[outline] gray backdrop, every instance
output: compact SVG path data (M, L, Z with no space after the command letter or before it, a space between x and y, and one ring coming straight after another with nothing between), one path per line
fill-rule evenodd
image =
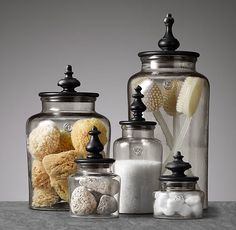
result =
M24 1L0 0L0 120L1 124L0 183L0 200L28 200L27 171L25 144L25 123L28 117L40 111L41 107L38 92L60 90L56 85L59 78L63 77L64 68L68 64L72 65L82 84L80 90L99 92L100 96L97 102L97 111L105 115L110 119L112 126L112 142L122 134L118 122L127 118L126 86L129 76L140 70L140 62L137 53L140 51L158 49L157 43L164 33L163 19L167 13L172 13L175 19L174 32L181 44L180 50L193 50L201 53L197 66L198 71L209 77L211 86L210 121L209 177L209 200L236 200L235 167L236 158L235 147L235 134L236 126L235 117L236 109L235 105L236 97L235 55L236 49L236 22L234 14L236 9L236 0L220 1L202 1L181 0L177 1L143 0L128 0L124 1L106 0L77 0L73 1L51 0L36 0Z

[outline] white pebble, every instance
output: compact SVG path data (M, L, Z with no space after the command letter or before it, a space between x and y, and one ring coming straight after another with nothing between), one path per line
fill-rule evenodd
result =
M79 187L78 187L72 192L70 205L71 209L72 212L77 215L87 215L92 214L95 210L97 206L97 203L95 198L85 187L81 186Z
M199 203L195 205L191 206L192 212L195 217L198 218L202 217L203 209L201 201L200 203Z
M178 210L178 214L179 214L184 217L187 217L191 215L192 211L192 209L186 204L184 204L180 207L182 208Z
M201 203L201 200L199 196L197 195L188 195L186 198L185 203L191 206L197 204Z
M114 213L118 209L118 205L116 200L113 196L103 195L100 199L99 205L98 205L97 209L97 213L102 215L106 215Z

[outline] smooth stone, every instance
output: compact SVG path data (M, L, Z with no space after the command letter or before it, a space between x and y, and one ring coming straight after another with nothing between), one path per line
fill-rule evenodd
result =
M116 200L113 196L105 195L103 195L100 199L100 201L97 208L97 213L101 215L106 215L111 214L118 210L118 204Z

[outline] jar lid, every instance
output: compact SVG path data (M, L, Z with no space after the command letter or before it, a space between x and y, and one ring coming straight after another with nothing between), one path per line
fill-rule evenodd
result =
M183 173L187 170L191 168L191 164L182 160L184 156L181 155L181 152L177 152L177 154L173 156L174 160L166 165L166 168L171 171L172 171L172 175L163 175L160 177L160 181L164 181L183 182L196 182L199 178L200 177L191 176L187 176Z
M135 89L135 93L132 96L134 99L131 105L130 104L130 109L133 114L132 118L128 121L120 121L119 124L122 125L141 126L155 126L156 124L156 122L150 121L145 121L145 118L143 118L143 113L146 109L146 107L144 103L143 104L142 99L144 96L141 92L142 88L138 85Z
M165 34L162 39L159 40L158 45L161 50L159 51L146 51L138 53L139 58L140 57L147 56L159 55L157 56L170 56L181 55L193 57L198 57L200 56L199 53L195 52L187 51L176 51L180 45L179 41L175 38L172 32L172 27L174 23L174 19L171 14L167 14L167 15L164 20L164 25L165 23L166 29Z
M67 75L63 79L59 80L57 85L63 88L64 89L60 92L40 92L39 95L42 98L48 98L53 100L54 101L73 101L76 97L83 101L95 101L96 99L99 95L98 93L84 92L78 92L74 89L80 86L80 84L79 80L73 77L72 65L68 65L66 68L66 72L63 74Z
M82 166L87 166L96 168L101 167L109 167L109 164L111 164L115 162L115 159L111 158L103 158L103 155L100 153L103 151L104 147L100 140L98 136L98 135L102 133L98 130L96 126L94 126L91 130L90 132L89 130L90 139L86 147L87 153L87 158L83 159L82 158L78 159L77 159L74 161Z

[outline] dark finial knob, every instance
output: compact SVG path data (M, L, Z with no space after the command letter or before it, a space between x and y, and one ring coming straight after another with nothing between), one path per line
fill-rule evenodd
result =
M172 51L176 50L179 46L180 44L178 40L174 37L172 31L172 27L174 23L174 19L171 14L167 14L167 15L164 20L165 26L166 26L166 30L165 34L163 38L159 40L158 44L160 48L164 51Z
M102 152L104 148L101 142L100 141L98 136L101 132L94 126L90 132L89 130L89 135L91 136L89 142L86 147L87 152L87 158L90 159L99 159L103 158L102 154L100 154L101 150Z
M191 166L188 162L184 162L183 159L183 157L180 152L177 152L176 156L175 154L174 157L174 161L171 162L166 165L166 168L172 171L172 176L177 177L186 177L185 173L184 175L184 171L185 171L191 168Z
M67 65L65 75L67 76L63 79L62 79L58 82L58 86L62 87L63 88L62 92L76 92L75 89L76 87L80 86L80 82L75 78L73 76L72 66L71 65Z
M142 99L144 96L141 92L142 88L138 85L135 89L136 93L131 96L134 98L134 99L130 107L130 109L132 112L133 113L133 117L130 119L133 121L145 121L145 119L141 116L143 116L143 112L146 110L146 106L145 105L142 101Z

